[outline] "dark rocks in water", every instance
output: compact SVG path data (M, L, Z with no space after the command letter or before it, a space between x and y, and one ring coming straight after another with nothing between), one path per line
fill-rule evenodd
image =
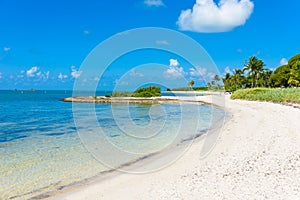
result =
M120 134L116 133L108 133L110 134L106 134L106 136L111 137L111 138L120 136Z

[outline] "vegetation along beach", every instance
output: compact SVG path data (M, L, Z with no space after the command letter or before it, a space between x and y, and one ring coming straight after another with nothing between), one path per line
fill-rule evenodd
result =
M189 0L183 1L161 0L106 0L74 1L0 0L0 123L0 200L150 200L275 199L299 200L300 194L300 41L299 11L300 1L218 0Z

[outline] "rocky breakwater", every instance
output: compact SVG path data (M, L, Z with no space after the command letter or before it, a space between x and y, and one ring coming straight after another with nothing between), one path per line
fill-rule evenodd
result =
M79 96L77 97L70 97L61 99L62 101L67 102L87 103L124 103L143 104L155 104L174 103L178 103L182 102L181 100L173 98L157 97L145 98L125 97L114 97L94 96Z

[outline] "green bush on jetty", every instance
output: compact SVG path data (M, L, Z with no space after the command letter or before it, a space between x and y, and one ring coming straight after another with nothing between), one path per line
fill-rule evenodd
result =
M161 96L161 88L157 86L150 86L146 88L142 88L135 90L132 96L133 97L154 97Z
M275 88L250 88L248 89L242 89L238 90L231 95L231 99L236 99L251 100L256 101L254 100L261 101L266 101L280 103L300 103L300 88L289 88L283 89L279 88L273 89Z

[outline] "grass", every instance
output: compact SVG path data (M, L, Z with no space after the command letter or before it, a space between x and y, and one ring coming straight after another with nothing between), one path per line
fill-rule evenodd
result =
M125 91L114 91L111 96L114 97L131 97L132 95L132 93Z
M295 103L300 104L300 88L288 88L284 89L278 88L274 89L264 88L253 88L249 89L241 89L236 91L231 95L231 99L241 99L246 100L261 101L265 101L279 103Z

